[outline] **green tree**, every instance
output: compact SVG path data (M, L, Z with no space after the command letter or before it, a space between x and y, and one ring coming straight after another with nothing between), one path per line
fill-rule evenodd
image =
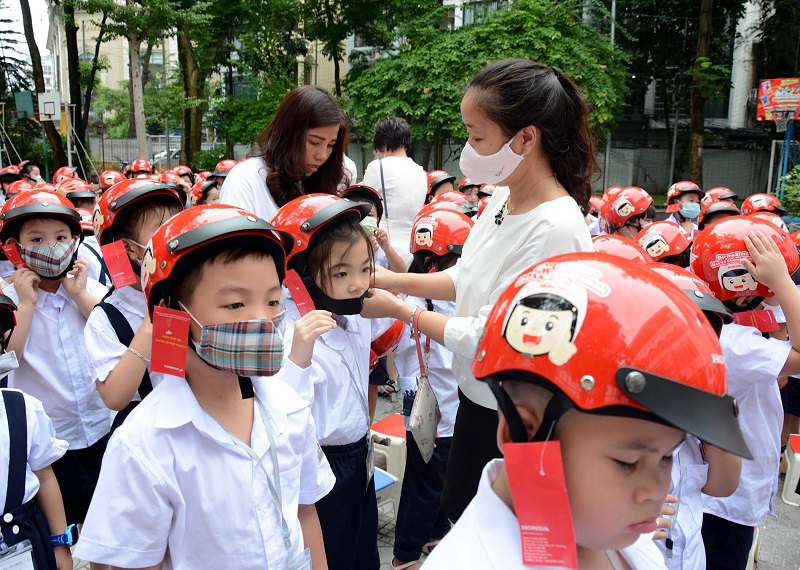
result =
M590 122L598 136L603 136L615 122L625 91L626 70L624 54L617 50L613 58L607 37L583 20L583 1L518 0L505 10L488 13L480 22L451 31L439 30L425 41L414 44L393 56L377 61L374 67L361 71L346 83L345 107L359 131L368 132L380 117L401 116L411 124L413 138L418 141L433 141L435 146L447 137L464 138L466 134L459 113L463 87L473 74L490 62L504 58L523 57L559 67L579 84L592 107ZM434 167L441 167L441 154L434 155Z
M4 18L0 18L0 71L0 97L5 98L12 92L30 89L29 77L31 72L28 65L24 58L24 54L17 48L24 42L20 34L11 30L14 21ZM0 0L0 12L6 8L5 4Z

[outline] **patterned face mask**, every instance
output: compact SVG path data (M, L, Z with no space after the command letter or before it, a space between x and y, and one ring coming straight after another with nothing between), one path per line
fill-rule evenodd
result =
M17 244L21 258L31 270L41 277L47 279L58 279L62 277L71 269L79 243L78 239L56 241L43 244L27 245Z
M262 319L203 326L181 303L180 305L201 328L200 342L193 343L197 355L213 368L234 373L242 377L263 376L272 376L280 370L283 359L283 334L285 326L284 310L272 319Z

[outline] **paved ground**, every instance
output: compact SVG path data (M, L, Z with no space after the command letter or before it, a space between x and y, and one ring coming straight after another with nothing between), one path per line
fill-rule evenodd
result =
M775 508L779 520L770 518L761 526L759 559L756 565L756 570L800 570L800 507L787 506L780 498L783 481L781 477L778 495L775 500ZM378 542L382 565L380 570L391 570L392 550L395 526L393 510L391 506L382 507L379 513L379 533ZM381 397L378 401L376 419L381 419L392 413L400 412L400 401L396 397L394 401ZM88 563L76 560L74 570L88 570Z

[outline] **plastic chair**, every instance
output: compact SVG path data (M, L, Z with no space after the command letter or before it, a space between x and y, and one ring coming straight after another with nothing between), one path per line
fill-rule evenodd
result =
M387 440L387 444L374 443L374 450L377 455L379 453L384 455L386 459L386 471L392 475L401 483L403 479L406 461L406 431L404 425L402 414L391 414L382 420L376 423L371 426L371 432L381 438Z
M758 560L759 550L760 545L759 541L760 537L760 530L759 526L754 526L754 533L753 542L749 554L746 570L753 570L756 568L755 565Z
M790 434L789 441L785 453L784 451L787 467L781 497L786 504L794 506L800 506L800 495L797 491L798 485L800 481L800 434Z
M378 510L382 506L391 503L393 511L393 517L396 522L397 512L397 506L399 505L401 486L398 479L391 474L377 467L374 473L375 486Z

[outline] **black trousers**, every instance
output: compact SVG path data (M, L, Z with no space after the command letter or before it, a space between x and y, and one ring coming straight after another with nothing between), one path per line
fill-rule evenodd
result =
M448 463L443 498L443 505L449 519L455 523L477 492L481 474L485 465L493 459L501 457L497 444L496 434L498 425L498 414L496 410L489 409L473 402L459 390L459 408L457 414Z
M61 490L68 524L79 524L83 523L99 477L103 455L107 446L109 436L106 435L88 448L67 451L63 456L51 465Z
M48 522L35 498L4 514L0 520L0 530L6 543L12 546L26 539L31 541L32 553L37 570L56 570L56 562L53 548L50 542L50 532ZM5 518L10 519L7 523Z
M746 570L750 550L752 546L754 535L754 527L741 525L711 514L705 513L703 517L702 534L706 553L707 565L707 570Z
M335 446L321 446L336 478L336 484L329 494L315 504L321 526L329 570L379 570L380 560L377 544L378 514L374 477L367 481L366 464L368 446L365 433L365 437L351 444Z
M430 539L442 539L451 527L441 503L446 469L452 438L436 438L436 447L429 463L425 463L411 432L406 431L407 456L400 501L398 510L393 554L399 560L405 562L418 560L422 553L422 548Z

